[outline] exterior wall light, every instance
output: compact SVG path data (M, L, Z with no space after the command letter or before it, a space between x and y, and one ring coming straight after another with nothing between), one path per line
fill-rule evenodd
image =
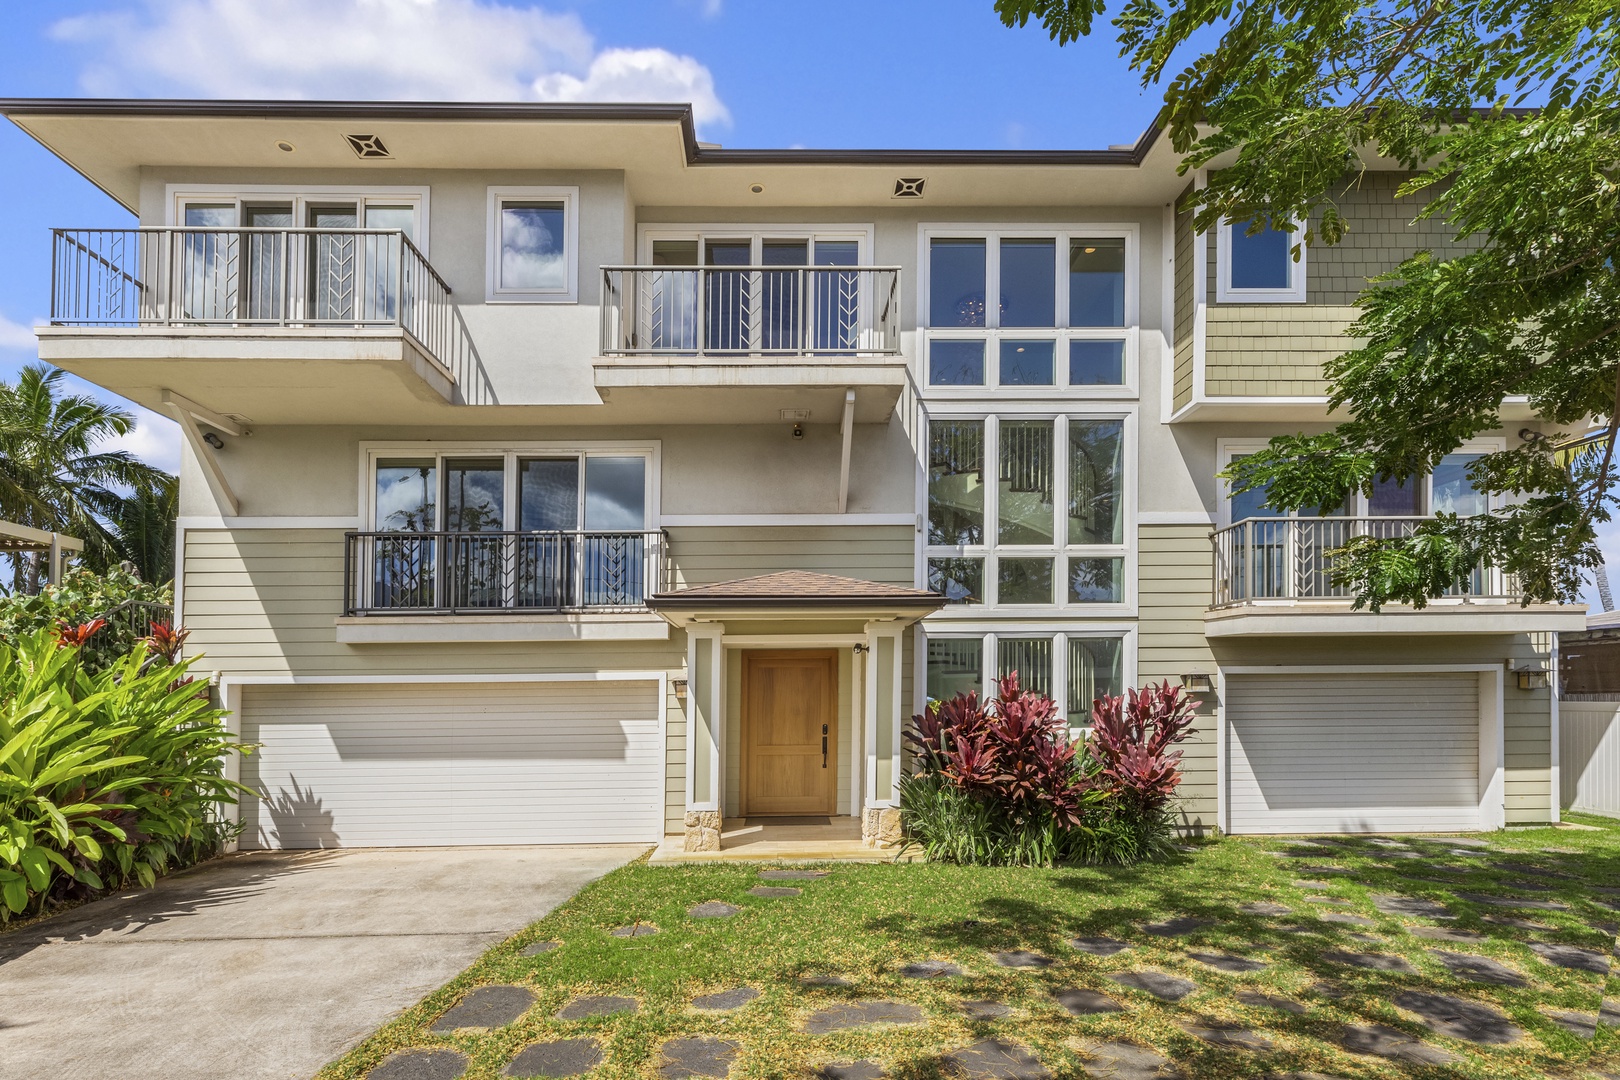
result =
M1214 682L1212 674L1200 671L1182 674L1179 677L1182 687L1192 693L1211 693L1214 689Z
M218 434L211 432L205 432L202 439L211 447L216 450L220 450L224 448L225 444Z
M674 678L671 683L674 695L678 701L685 701L687 695L688 683L688 679L684 678Z
M282 141L278 141L276 145L280 151L289 153L294 152L295 148L294 144L284 140Z
M1549 686L1549 671L1543 664L1530 663L1523 666L1512 668L1517 680L1517 685L1520 690L1529 691L1544 689Z

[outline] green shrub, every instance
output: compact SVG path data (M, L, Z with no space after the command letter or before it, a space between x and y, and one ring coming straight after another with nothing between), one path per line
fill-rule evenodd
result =
M12 644L31 633L63 626L76 627L128 605L151 604L169 606L172 602L172 587L147 583L131 572L115 568L102 575L82 568L69 571L59 584L48 586L38 595L0 595L0 646ZM92 670L104 670L129 653L148 632L143 620L115 617L84 644L81 662Z
M211 706L204 686L188 676L189 662L173 663L157 648L141 642L102 671L91 669L74 637L41 628L0 646L0 919L43 910L50 902L135 882L150 886L163 871L212 855L230 831L217 813L241 789L223 776L223 754L241 750L224 729L224 712Z

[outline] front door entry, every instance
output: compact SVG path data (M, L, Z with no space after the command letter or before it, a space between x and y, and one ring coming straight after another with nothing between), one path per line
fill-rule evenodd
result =
M836 800L836 653L825 651L752 651L743 653L742 694L742 810L745 816L833 814Z

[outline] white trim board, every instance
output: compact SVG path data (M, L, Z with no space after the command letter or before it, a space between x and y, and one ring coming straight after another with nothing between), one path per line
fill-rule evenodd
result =
M915 527L915 515L907 513L798 514L665 514L659 519L663 527L768 527L791 526L896 526Z

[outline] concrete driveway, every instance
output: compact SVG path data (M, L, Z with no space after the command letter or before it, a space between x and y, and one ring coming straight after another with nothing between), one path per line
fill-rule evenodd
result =
M347 850L233 855L163 881L155 888L104 899L22 931L0 935L0 1075L6 1080L305 1080L376 1028L457 974L484 950L552 910L586 884L639 855L644 846Z

